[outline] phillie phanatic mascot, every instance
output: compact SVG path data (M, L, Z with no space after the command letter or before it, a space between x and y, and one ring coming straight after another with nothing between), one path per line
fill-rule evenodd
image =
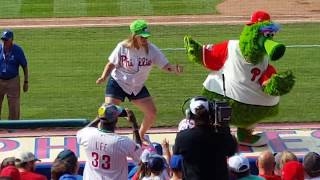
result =
M279 31L280 27L271 21L269 14L263 11L257 11L252 14L250 22L245 25L240 36L240 40L227 40L222 43L203 45L194 40L189 36L185 36L184 42L187 53L188 59L193 62L200 64L212 71L203 84L203 90L202 95L212 100L219 100L226 99L232 108L231 124L237 127L237 137L240 144L250 146L261 146L267 144L267 138L261 134L253 134L254 125L265 118L273 116L278 113L279 102L280 96L290 92L294 84L294 76L290 70L285 72L279 73L269 62L269 60L275 61L280 59L284 54L286 47L282 44L278 43L273 40L275 34Z

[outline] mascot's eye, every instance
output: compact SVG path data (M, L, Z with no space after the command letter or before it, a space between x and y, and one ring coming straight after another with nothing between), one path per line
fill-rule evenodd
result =
M263 32L263 35L266 37L273 37L275 34L275 32Z

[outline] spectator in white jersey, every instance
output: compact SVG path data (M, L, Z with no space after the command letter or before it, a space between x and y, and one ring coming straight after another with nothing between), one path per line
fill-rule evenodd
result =
M99 114L97 118L77 133L77 140L80 145L82 145L87 156L87 160L84 168L83 177L84 180L109 180L113 179L120 180L127 180L128 176L128 166L127 157L131 157L134 161L138 161L141 154L141 140L139 136L137 123L134 115L132 111L112 104L104 104L98 110ZM126 116L127 120L132 124L134 138L136 142L125 136L121 136L115 133L116 124L119 116Z
M161 69L170 73L180 74L183 70L182 66L178 65L171 65L167 59L157 46L148 41L150 34L146 21L142 20L134 20L130 26L131 35L125 40L119 43L118 44L109 57L107 62L101 75L96 81L97 85L106 81L110 75L106 88L105 97L105 103L112 103L118 105L124 101L126 97L144 113L144 118L139 131L141 138L146 139L145 134L155 121L156 117L156 106L144 83L147 79L150 71L153 65L157 65Z

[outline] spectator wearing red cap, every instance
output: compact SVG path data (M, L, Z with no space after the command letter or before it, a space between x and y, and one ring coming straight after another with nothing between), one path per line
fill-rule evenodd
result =
M281 176L282 169L285 163L289 162L290 161L298 161L298 160L295 154L289 151L286 150L276 154L275 157L275 169L274 171L275 175Z
M15 161L16 161L15 157L8 157L4 159L3 158L0 168L0 172L1 170L2 169L10 165L16 166L15 165Z
M307 176L305 180L320 180L320 155L318 153L314 152L310 152L304 156L303 164L305 172L306 172L306 176Z
M43 175L36 173L35 172L36 162L40 160L35 157L33 153L29 152L20 152L16 157L16 166L20 172L21 180L47 180L47 177Z
M275 161L274 155L269 151L263 151L259 156L257 160L257 165L259 172L259 176L263 177L267 180L281 180L281 177L279 176L274 175Z
M303 166L300 162L296 161L290 161L286 163L285 163L282 169L282 180L304 180L304 170Z
M20 174L18 170L15 166L11 165L7 166L1 170L0 175L0 177L8 177L12 180L21 180Z

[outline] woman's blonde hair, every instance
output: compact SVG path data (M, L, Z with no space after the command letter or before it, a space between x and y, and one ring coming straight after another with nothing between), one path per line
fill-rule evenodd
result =
M282 169L285 163L289 162L290 161L298 161L298 160L297 156L293 153L289 151L284 150L286 151L281 152L279 159L278 165L279 169Z
M135 48L137 49L144 48L146 53L147 55L149 51L148 46L141 46L143 45L139 44L138 39L139 38L138 35L134 34L132 34L123 42L125 42L124 45L125 47L130 48Z

